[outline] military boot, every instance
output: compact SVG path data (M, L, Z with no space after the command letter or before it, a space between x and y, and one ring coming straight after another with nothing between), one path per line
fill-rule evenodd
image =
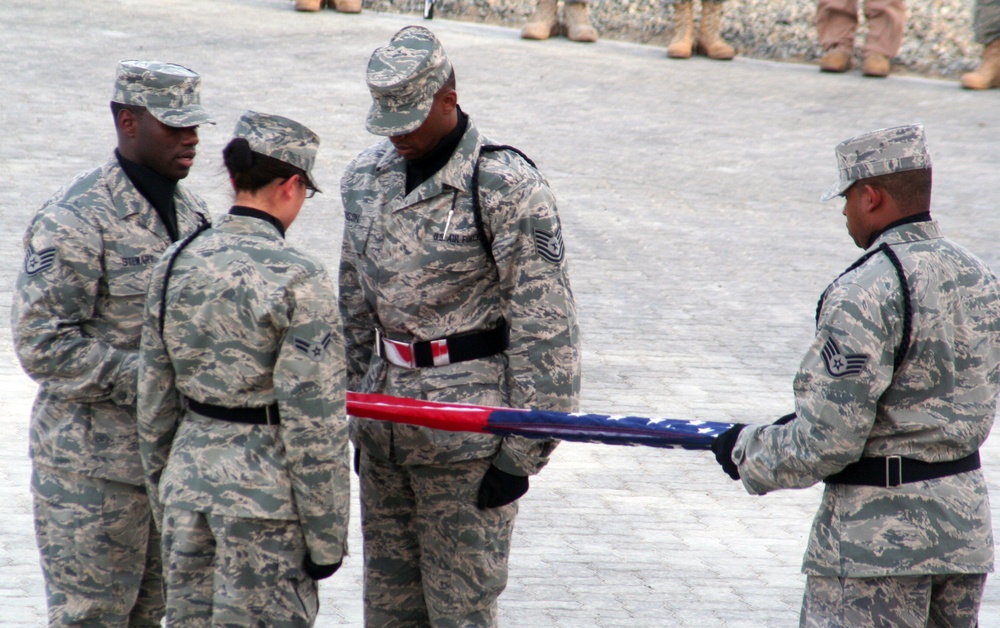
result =
M693 5L692 0L681 0L673 4L674 18L674 28L672 38L667 49L667 57L682 59L691 57L693 51L694 41L693 14Z
M537 0L536 8L529 20L522 29L520 34L521 38L536 40L544 40L559 33L559 24L557 6L557 0Z
M960 78L963 88L978 90L1000 87L1000 37L987 44L984 50L981 64L975 71L967 73Z
M721 24L722 8L722 2L703 0L697 46L697 52L715 60L731 60L735 55L735 49L722 39L719 33Z
M321 9L323 4L323 0L295 0L295 4L294 7L296 11L311 12L315 12Z
M588 8L585 2L565 2L563 18L565 26L567 38L573 41L582 42L595 42L598 38L598 31L589 23L589 13Z
M327 0L329 5L336 9L336 11L346 13L360 13L362 10L362 0Z

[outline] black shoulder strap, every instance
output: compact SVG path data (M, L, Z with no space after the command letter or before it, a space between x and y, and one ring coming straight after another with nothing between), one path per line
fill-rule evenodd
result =
M487 239L482 212L479 190L479 177L480 161L483 153L507 150L514 152L527 162L531 167L537 169L536 164L520 150L508 145L497 145L487 144L482 146L475 162L472 176L471 191L474 222L478 233L481 245L492 264L496 267L496 262L492 252L492 241Z
M882 253L886 255L893 267L900 282L903 300L903 325L901 342L894 355L894 368L899 369L910 347L912 330L912 310L911 293L901 261L888 244L883 242L878 248L867 253L855 262L847 269L839 275L838 279L859 267L876 254ZM818 327L822 308L829 289L828 287L821 296L816 309L816 323Z
M211 226L203 218L196 230L184 238L171 254L167 262L164 275L162 291L160 296L161 300L159 308L159 332L162 342L163 338L165 311L168 285L174 264L180 253L199 235Z

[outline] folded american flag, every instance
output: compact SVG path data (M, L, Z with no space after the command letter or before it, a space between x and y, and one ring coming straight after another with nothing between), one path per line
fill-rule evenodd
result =
M513 409L427 401L382 395L349 392L347 396L347 414L357 417L410 424L445 430L522 436L539 439L557 439L580 442L626 445L641 445L664 448L708 449L715 437L730 427L730 423L578 413Z

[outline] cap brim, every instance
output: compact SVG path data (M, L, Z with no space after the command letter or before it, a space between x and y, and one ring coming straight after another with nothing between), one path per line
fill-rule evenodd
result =
M843 195L849 187L850 188L856 181L854 180L839 180L836 184L827 190L820 198L821 201L828 201Z
M424 111L418 106L410 107L404 110L389 110L373 102L366 120L366 128L370 133L381 136L395 136L407 134L419 128L426 119L429 111Z
M147 108L150 113L159 121L168 126L176 128L181 128L197 126L205 124L216 124L214 119L201 105L191 105L180 109L166 108Z

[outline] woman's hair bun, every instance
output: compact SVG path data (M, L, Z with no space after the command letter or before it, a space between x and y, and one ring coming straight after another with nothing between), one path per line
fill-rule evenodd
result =
M241 137L237 137L230 141L223 151L224 162L228 170L235 173L249 170L253 165L253 152L247 139Z

